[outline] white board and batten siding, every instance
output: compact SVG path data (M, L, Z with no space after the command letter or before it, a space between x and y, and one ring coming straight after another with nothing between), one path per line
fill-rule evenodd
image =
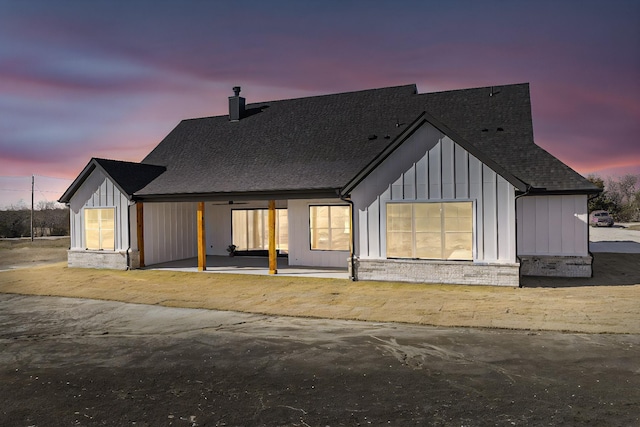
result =
M522 197L517 200L518 216L517 221L518 243L518 255L558 256L588 256L588 228L587 195L551 195L549 196L532 196Z
M143 217L144 229L144 247L145 265L151 265L176 260L197 257L197 202L181 202L179 203L144 203Z
M339 199L300 199L300 200L288 200L289 230L289 255L288 259L289 265L346 268L348 267L348 259L350 255L350 251L328 250L312 250L310 236L310 206L333 205L349 205Z
M70 228L71 240L70 245L72 250L84 250L86 246L84 231L84 208L115 208L115 251L128 250L130 243L130 239L128 227L129 213L129 198L119 190L115 184L100 171L96 169L90 175L70 200L69 204L71 217L70 222Z
M515 189L511 184L463 148L429 124L424 124L352 191L352 199L355 205L357 234L356 255L363 259L386 259L386 203L392 201L435 202L458 201L472 201L474 206L473 246L474 262L516 263L515 214Z

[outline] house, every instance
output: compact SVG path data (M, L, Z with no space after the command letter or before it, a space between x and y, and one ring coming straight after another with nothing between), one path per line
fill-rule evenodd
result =
M206 269L206 255L226 255L230 244L236 245L239 253L268 254L271 272L276 273L275 253L287 254L289 265L349 267L352 279L518 286L520 275L590 277L592 257L588 251L587 198L601 190L534 143L528 83L419 94L414 85L247 104L237 86L229 100L229 115L183 120L139 163L93 158L59 200L71 208L71 245L67 259L70 267L134 268L198 256L199 268Z

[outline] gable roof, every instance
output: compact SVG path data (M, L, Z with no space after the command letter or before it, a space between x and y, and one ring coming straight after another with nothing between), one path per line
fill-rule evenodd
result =
M535 192L587 193L598 192L597 187L565 164L534 143L533 125L531 114L529 84L510 85L458 90L420 95L418 104L482 153L480 160L492 159L506 171L527 185L528 189ZM461 143L456 138L449 135L454 141Z
M183 200L295 197L334 197L347 193L410 135L413 128L427 121L509 181L521 192L560 193L595 193L598 188L534 143L529 90L529 84L510 85L418 94L415 85L409 85L302 98L247 104L244 116L239 121L229 121L229 115L183 120L138 165L159 166L165 169L136 169L135 164L106 166L132 196L144 200Z
M168 171L142 190L137 195L237 193L315 191L333 195L403 131L404 126L397 126L397 122L408 123L416 118L392 110L417 92L413 85L246 105L248 116L232 123L227 116L212 117L182 121L142 162L165 165Z
M68 203L73 195L82 184L96 168L110 179L115 184L117 188L131 200L135 192L143 188L166 170L164 167L140 163L112 160L97 158L92 158L83 170L60 198L58 201L62 203Z

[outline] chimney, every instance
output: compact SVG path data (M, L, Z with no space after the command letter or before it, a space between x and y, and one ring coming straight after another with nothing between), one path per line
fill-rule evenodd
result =
M229 97L229 121L238 121L244 116L245 108L245 98L239 96L241 90L240 86L235 86L237 87L233 87L234 95L235 96Z

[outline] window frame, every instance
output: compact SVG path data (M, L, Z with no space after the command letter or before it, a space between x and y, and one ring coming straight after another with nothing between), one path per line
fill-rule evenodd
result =
M448 199L444 200L389 200L385 202L385 212L381 222L384 222L385 256L388 259L410 259L423 260L464 262L475 261L477 256L476 241L476 201L468 199ZM389 256L389 227L388 206L392 204L408 204L412 205L421 204L437 204L441 206L448 203L471 203L471 258L443 258L446 231L444 228L444 210L441 208L440 217L440 236L441 244L440 257L438 258L412 256L412 257ZM415 218L414 211L412 207L412 228L411 232L412 244L412 255L416 255L416 241Z
M117 210L116 206L88 206L83 208L83 230L84 246L85 250L98 251L116 251ZM102 213L99 214L98 223L98 248L89 248L87 237L88 234L87 229L87 211L106 211L107 209L113 212L113 226L112 230L113 236L112 245L113 246L105 249L103 245L102 229L101 225L102 219Z
M350 204L341 204L337 203L333 204L324 204L316 203L308 205L309 222L308 225L308 234L309 250L315 252L319 251L330 252L347 252L351 251L353 227L352 208ZM348 243L346 249L333 249L333 245L331 221L331 216L330 212L332 207L340 207L348 209L349 226L348 239ZM317 208L319 207L325 207L329 208L328 222L329 242L329 248L314 248L313 245L312 216L311 212L313 208Z

